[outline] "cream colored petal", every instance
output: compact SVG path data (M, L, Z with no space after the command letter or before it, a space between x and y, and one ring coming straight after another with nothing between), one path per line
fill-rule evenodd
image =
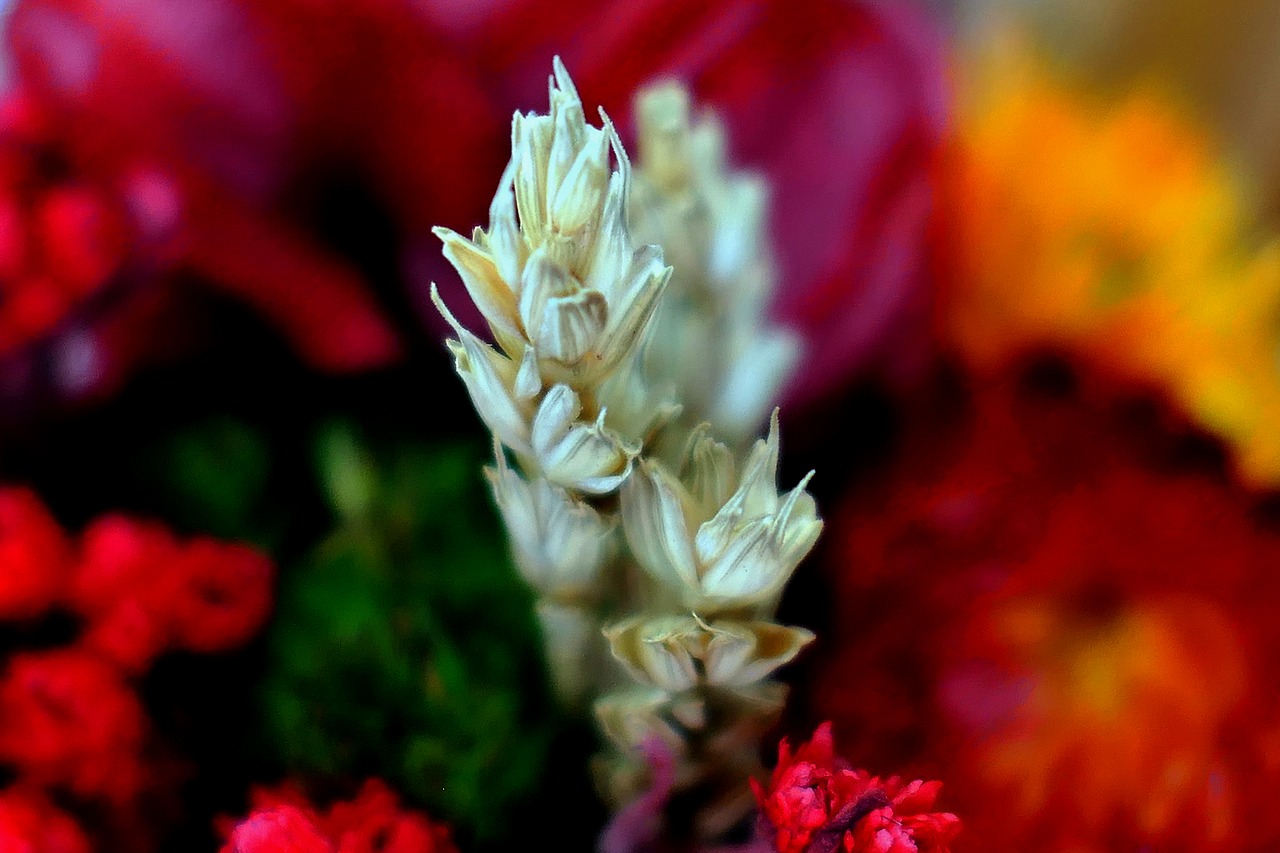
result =
M596 510L571 495L565 490L541 479L531 484L544 534L543 552L558 594L585 593L597 585L604 567L613 554L613 538L616 522L603 519Z
M529 252L528 247L520 233L515 204L514 185L516 163L513 158L508 164L500 182L499 188L490 205L490 226L486 236L486 244L501 277L518 301L521 273Z
M457 271L474 303L492 327L510 335L519 335L522 331L518 315L515 296L501 276L492 256L452 230L438 227L432 232L445 243L443 253Z
M559 187L551 204L550 218L554 229L564 235L577 234L593 222L598 221L608 188L610 175L608 164L608 141L603 133L593 128L588 128L585 143Z
M484 469L509 538L515 563L525 580L535 587L540 589L550 570L545 556L545 534L530 484L507 466L501 448L496 448L497 467Z
M536 614L541 627L548 666L557 695L570 706L586 701L592 685L597 644L599 640L599 624L595 614L572 605L564 605L543 599L536 603Z
M773 547L783 564L794 568L811 551L823 528L823 522L817 517L815 504L812 497L804 491L815 472L811 471L791 492L774 518L772 527Z
M660 619L645 622L645 617L634 617L606 628L604 632L614 656L636 680L671 693L678 693L693 687L698 683L698 667L688 645L691 629L682 620Z
M699 523L711 517L731 496L737 485L736 474L732 450L712 436L710 424L703 423L696 428L691 434L685 450L681 477L699 506Z
M736 529L716 554L702 560L703 567L700 584L703 595L717 607L758 605L767 600L784 585L790 574L789 568L781 564L773 548L773 529L769 518L753 520ZM700 532L697 542L701 559L703 539Z
M593 423L578 422L581 406L577 393L565 385L555 385L545 396L533 421L531 440L534 455L546 478L559 485L591 494L604 494L616 489L630 473L633 459L639 449L623 445L618 438L604 427L604 413Z
M647 328L673 270L663 264L661 250L654 245L637 250L631 278L616 299L609 299L610 314L608 326L601 338L600 351L604 370L611 370L629 355Z
M733 687L745 687L762 681L777 669L793 660L816 636L804 628L782 626L767 622L738 623L728 622L716 622L711 626L712 636L707 645L705 656L705 669L707 681L712 684Z
M543 325L547 303L552 298L572 295L580 290L580 286L564 268L553 260L545 247L540 247L528 258L522 274L521 293L518 308L520 318L532 341L540 345L539 334Z
M687 743L679 731L667 717L671 697L664 691L651 688L638 688L630 690L613 692L596 701L594 708L602 733L623 752L630 753L656 740L666 745L678 756L687 751Z
M562 489L540 479L529 482L508 467L500 448L495 448L496 467L484 469L511 542L516 565L527 582L542 593L563 600L592 593L613 550L615 521L603 519L597 512Z
M511 389L515 383L518 368L511 360L500 354L463 327L446 307L433 283L431 287L431 297L437 308L453 328L459 339L446 342L455 358L455 369L463 380L475 408L486 425L498 440L518 453L527 454L531 452L528 412L513 396Z
M609 414L609 426L631 443L647 444L661 427L673 420L682 410L676 399L674 383L667 381L656 383L648 382L644 372L644 353L638 349L605 380L598 392L598 398L602 406L607 406Z
M530 247L541 243L547 233L546 202L546 173L554 128L550 117L516 113L513 119L513 153L516 163L514 183L516 204L522 233Z
M550 298L545 304L542 315L542 322L537 334L540 353L546 357L554 359L566 365L573 365L595 349L606 325L608 312L604 297L596 291L581 291L568 296Z
M582 104L577 98L555 88L553 83L551 95L551 117L554 127L554 134L548 161L546 186L548 213L553 214L555 207L553 201L557 196L587 140L588 129L585 122Z
M638 129L638 158L648 179L669 193L687 187L691 177L689 166L689 96L685 87L673 82L664 82L641 91L636 100L636 113Z
M748 436L754 433L776 401L783 384L791 374L800 354L800 340L789 332L764 332L759 333L757 340L730 365L710 409L710 419L721 433L728 436Z
M698 591L698 572L688 523L682 501L682 489L658 464L642 460L637 469L620 490L620 501L624 532L636 560L657 582L675 590Z
M526 402L534 400L542 389L542 380L539 370L538 354L534 345L525 346L519 369L514 383L513 390L517 399Z
M707 260L708 275L713 282L731 284L748 266L757 262L760 254L764 220L767 207L767 187L761 179L753 178L738 178L727 190L727 196L718 207L718 225L713 234Z
M628 280L635 253L628 225L624 176L619 170L611 175L600 220L586 272L583 278L585 287L604 293L611 305L615 304L624 282Z

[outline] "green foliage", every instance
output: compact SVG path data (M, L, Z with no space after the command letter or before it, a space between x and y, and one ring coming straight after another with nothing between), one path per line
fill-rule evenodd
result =
M320 438L318 455L323 486L337 519L337 529L310 556L285 574L269 643L269 660L263 688L266 743L289 772L341 780L379 774L461 832L481 840L503 833L503 817L533 793L558 723L548 694L530 596L508 562L505 541L480 473L484 459L478 445L402 446L387 452L372 453L347 427L332 427Z

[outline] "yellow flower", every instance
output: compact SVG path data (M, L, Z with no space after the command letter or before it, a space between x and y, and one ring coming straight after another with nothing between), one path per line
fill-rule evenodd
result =
M1086 350L1137 380L1159 383L1198 421L1233 444L1241 472L1256 484L1280 484L1280 411L1280 246L1256 247L1244 193L1207 135L1156 93L1142 89L1107 103L1054 81L1023 56L1005 60L992 74L980 76L960 111L946 194L953 266L942 308L947 335L973 367L989 369L1028 350L1052 347Z

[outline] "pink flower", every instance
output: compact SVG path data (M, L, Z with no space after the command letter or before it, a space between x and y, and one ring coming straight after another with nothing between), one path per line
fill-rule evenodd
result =
M848 853L947 853L961 825L954 814L931 811L941 786L938 782L915 781L904 785L897 776L884 780L852 767L835 755L830 722L817 728L813 738L793 753L786 739L779 745L779 760L767 789L753 780L753 787L761 812L762 831L772 839L776 853L832 853L838 849Z

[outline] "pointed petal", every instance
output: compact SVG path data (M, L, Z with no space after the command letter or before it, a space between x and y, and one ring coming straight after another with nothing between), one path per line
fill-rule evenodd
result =
M634 250L628 225L627 197L624 188L625 182L620 172L614 172L610 179L588 267L583 280L586 288L600 291L612 305L616 304L633 263Z
M607 137L601 132L590 127L584 144L556 191L550 210L552 226L558 233L566 235L576 234L593 222L599 219L608 188L609 180Z
M637 250L632 276L617 299L609 302L610 313L608 326L601 339L602 370L611 370L628 356L648 326L672 272L672 268L664 265L660 248L651 246Z
M448 323L452 326L459 339L446 342L455 358L455 369L463 380L474 405L481 418L496 438L516 452L526 454L530 452L528 416L524 408L514 399L510 390L514 384L517 370L513 362L493 349L463 327L446 307L433 283L431 287L431 298Z
M432 232L444 242L443 254L457 270L472 300L492 327L509 335L518 336L522 334L515 296L501 275L493 257L468 240L449 229L437 227Z
M513 155L516 161L514 188L521 229L529 246L540 244L547 233L546 206L546 171L550 155L553 127L551 117L516 113L513 122Z
M515 396L522 401L529 402L533 401L542 389L542 381L539 371L537 351L533 345L525 346L519 370L516 376L513 388Z
M713 635L708 644L706 656L706 678L709 683L725 686L745 687L764 680L777 669L794 659L816 636L804 628L783 626L765 622L742 623L716 622L713 627Z
M698 591L698 573L690 531L683 506L680 486L655 463L641 461L637 470L619 491L624 532L636 560L655 580L666 586L686 593Z
M739 605L747 606L763 603L784 585L789 577L791 567L781 565L772 547L771 518L757 518L738 528L712 560L704 560L701 581L702 594L720 606ZM701 545L701 530L697 544Z

